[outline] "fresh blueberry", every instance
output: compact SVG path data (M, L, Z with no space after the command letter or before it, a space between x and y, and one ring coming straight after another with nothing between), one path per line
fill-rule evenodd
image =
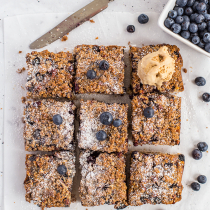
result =
M207 10L203 10L205 11L198 11L198 13L203 15L206 14L207 14Z
M207 83L206 82L205 78L201 77L197 77L196 79L195 77L195 84L198 86L203 86Z
M210 54L210 43L205 44L205 48L204 46L205 51L209 52Z
M177 16L177 11L175 10L170 10L168 14L169 18L175 19Z
M204 2L206 4L210 3L209 2L209 0L199 0L200 2Z
M185 10L185 14L189 16L193 13L193 11L191 7L187 7Z
M207 23L205 22L201 22L203 23L198 24L198 30L200 31L204 31L206 29L207 25ZM202 37L203 37L203 36L202 35Z
M149 20L149 17L145 14L141 14L138 18L138 22L142 24L146 24Z
M190 18L186 15L183 16L184 22L190 22Z
M203 37L203 41L206 43L209 43L210 41L210 33L209 32L205 32L207 33L204 33Z
M195 191L199 191L200 189L200 184L196 182L194 182L191 184L191 188Z
M200 40L199 36L195 36L191 38L193 39L191 40L193 44L197 45L200 41Z
M170 29L173 24L175 23L174 19L170 18L166 18L165 22L164 20L164 25L168 28Z
M183 17L181 16L177 16L175 20L176 23L179 24L183 23L184 21Z
M195 1L192 7L193 10L196 11L198 10L196 8L199 3L198 1Z
M87 74L87 78L90 79L95 79L96 77L96 72L93 70L88 70Z
M208 146L206 142L199 142L197 145L198 149L203 152L207 151L208 150Z
M154 115L154 109L152 107L148 107L144 109L143 113L146 118L152 118Z
M196 13L194 13L190 15L190 20L191 22L195 22L195 18L199 15Z
M207 177L205 175L201 175L197 177L197 181L202 184L205 184L207 181Z
M177 34L180 33L181 29L181 25L176 23L171 26L171 31Z
M195 1L196 0L188 0L187 5L188 6L190 7L193 6L193 5Z
M96 133L96 137L98 141L104 141L107 137L107 135L105 131L101 130Z
M198 36L198 33L191 33L190 36L191 40L194 36Z
M198 160L202 158L202 152L200 150L196 149L194 149L192 153L192 157L196 160Z
M35 65L33 66L38 65L40 64L40 59L41 58L37 57L36 58L32 60L32 65Z
M176 0L176 6L183 7L187 5L188 0Z
M65 175L67 171L67 169L65 165L59 165L57 168L58 173L61 175Z
M189 31L192 33L196 33L198 30L198 26L194 23L190 23L189 27Z
M197 11L202 11L206 10L207 7L205 3L203 2L199 2L201 3L198 3L196 7Z
M208 32L205 28L204 30L199 32L199 35L202 39L203 37L203 35L207 32Z
M204 44L203 40L200 40L199 44L198 45L199 47L203 49L205 46L205 42Z
M197 14L199 15L195 17L195 22L198 23L202 23L205 19L204 15L200 14Z
M210 19L210 14L203 14L205 18L206 21L209 21Z
M187 31L189 27L190 23L191 22L183 22L181 25L182 31Z
M185 161L185 156L182 154L179 155L179 160L181 161Z
M210 102L210 94L209 93L203 93L202 98L204 102ZM208 44L210 44L209 42ZM205 49L207 49L205 48ZM205 47L206 47L206 46ZM209 51L210 52L210 51Z
M105 125L110 125L112 123L113 119L113 117L111 113L107 112L103 112L100 116L100 122Z
M113 121L113 126L115 127L119 127L122 123L123 122L119 119L117 119Z
M53 116L53 120L54 124L59 125L61 125L63 121L62 117L58 114Z
M182 37L186 39L189 39L190 38L190 34L189 31L182 31L181 34Z
M102 70L108 70L109 68L109 63L107 61L103 60L99 63L99 69Z
M127 27L127 31L130 33L134 33L135 31L135 26L133 25L128 25Z
M181 7L174 7L174 10L177 11L177 15L182 16L184 13L184 9Z

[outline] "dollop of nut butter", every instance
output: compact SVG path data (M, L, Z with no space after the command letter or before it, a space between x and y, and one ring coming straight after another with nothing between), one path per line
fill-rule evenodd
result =
M141 59L138 63L138 73L137 73L141 80L141 84L153 85L159 88L162 86L162 83L170 80L175 70L175 61L170 55L168 51L168 47L164 46L157 51L149 54L148 54Z

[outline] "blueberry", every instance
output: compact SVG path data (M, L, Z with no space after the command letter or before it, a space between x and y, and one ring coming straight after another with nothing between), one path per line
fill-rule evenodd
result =
M197 11L202 11L206 10L207 7L205 3L203 2L201 2L197 4L196 7Z
M200 41L200 40L199 36L195 36L191 38L193 39L191 40L193 44L197 45Z
M196 13L194 13L190 15L190 20L191 22L195 22L195 18L199 15Z
M191 184L191 188L195 191L199 191L200 189L200 184L196 182L194 182Z
M207 151L208 147L207 143L205 142L199 142L197 145L198 149L203 152Z
M149 17L145 14L141 14L138 18L138 22L142 24L146 24L149 20Z
M197 14L199 15L195 17L195 22L198 23L202 23L203 22L205 18L204 15L200 14Z
M62 117L58 114L53 116L53 120L54 124L59 125L61 125L63 121Z
M210 26L207 26L207 31L210 32Z
M133 25L128 25L127 27L127 31L130 33L134 33L135 31L135 26Z
M207 26L206 22L201 22L203 23L198 24L198 30L200 31L204 31ZM203 36L202 35L202 37L203 37Z
M119 127L122 123L123 122L119 119L117 119L113 121L113 126L115 127Z
M181 161L185 161L185 156L182 154L179 155L179 160Z
M38 65L40 64L40 59L41 58L37 57L36 58L32 60L32 65L35 65L33 66Z
M190 34L189 31L182 31L181 34L182 37L186 39L189 39L190 38Z
M181 16L177 16L175 20L176 23L179 24L183 23L184 21L183 17Z
M171 27L175 22L172 18L168 18L164 21L164 25L168 28L172 28Z
M205 46L205 42L204 44L203 40L200 40L199 44L198 45L199 47L203 49Z
M61 175L65 175L67 171L67 169L65 165L59 165L57 168L58 173Z
M195 84L198 86L204 86L206 84L206 80L202 77L199 77L195 78Z
M176 0L176 6L183 7L187 5L188 0Z
M207 177L205 175L201 175L197 177L197 181L202 184L205 184L207 181Z
M203 15L206 14L207 14L207 10L203 10L205 11L198 11L198 13Z
M143 113L146 118L152 118L154 115L154 111L152 107L148 107L144 109Z
M184 22L190 22L190 18L186 15L183 16Z
M190 36L191 40L194 36L198 36L198 33L191 33Z
M96 137L98 141L104 141L107 137L107 135L105 131L101 130L96 133Z
M38 72L35 74L36 78L37 81L42 82L44 79L44 75L43 75Z
M107 112L103 112L100 116L100 122L105 125L110 125L112 123L113 119L113 117L111 113Z
M191 7L187 7L185 10L185 14L189 16L193 13L193 11Z
M90 79L95 79L96 77L96 72L93 70L88 70L87 74L87 78Z
M199 0L200 2L204 2L206 4L210 3L209 2L209 0Z
M192 153L192 157L196 160L198 160L202 158L202 152L200 150L196 149L194 149Z
M189 27L189 31L192 33L196 33L198 30L198 26L194 23L190 23Z
M203 14L205 18L206 21L209 21L210 19L210 14Z
M203 93L202 98L204 102L210 102L210 94L208 93ZM210 44L210 43L209 42L209 44ZM205 47L206 47L206 46L205 45Z
M187 5L188 6L190 7L193 6L193 5L195 1L196 0L188 0Z
M209 32L205 32L207 33L204 33L203 37L203 41L206 43L209 43L210 41L210 33Z
M184 13L184 9L181 7L174 7L174 10L177 11L177 15L182 16Z
M175 19L177 16L177 11L175 10L170 10L168 14L169 18Z
M99 65L99 69L102 70L108 70L109 68L109 63L107 61L103 60L102 60Z
M199 32L199 36L202 38L205 33L208 32L205 28L204 30Z
M181 29L181 25L180 25L176 23L171 26L171 31L177 34L180 33Z
M191 22L183 22L181 25L182 31L184 31L188 30L190 23Z

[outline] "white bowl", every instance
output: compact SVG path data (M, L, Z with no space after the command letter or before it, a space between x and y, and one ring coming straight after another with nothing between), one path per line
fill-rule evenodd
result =
M158 20L158 23L159 27L167 33L169 34L180 41L189 46L195 50L209 57L210 57L210 53L207 52L201 48L189 41L183 38L178 34L173 33L173 32L166 27L165 28L164 22L165 20L168 16L168 12L174 8L176 1L177 0L169 0L161 14Z

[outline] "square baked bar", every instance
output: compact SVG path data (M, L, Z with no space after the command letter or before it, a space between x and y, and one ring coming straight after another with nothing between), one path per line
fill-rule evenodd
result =
M32 155L26 154L26 177L24 183L25 188L26 192L25 199L29 202L33 201L33 203L39 206L43 209L47 207L69 207L71 202L71 192L73 180L75 173L75 156L70 152L67 151L63 152L58 152L53 155Z
M30 98L71 98L72 96L73 81L75 72L74 71L74 58L72 54L68 52L63 52L55 53L44 50L46 51L38 52L34 51L26 55L27 70L28 74L26 86L27 92L27 96Z
M139 206L145 204L173 204L181 200L181 196L183 187L181 182L185 163L184 161L185 159L184 155L180 154L172 155L167 154L151 153L142 153L134 151L131 155L130 177L129 190L128 195L129 205L134 206Z
M180 139L181 117L181 98L174 96L166 96L162 94L152 93L148 93L144 95L134 96L134 97L131 103L132 107L132 134L134 146L147 144L154 145L169 145L171 146L180 144ZM152 107L154 111L154 114L152 118L148 118L144 116L144 110L149 107Z
M83 206L91 207L89 206L97 206L107 204L111 205L115 205L115 208L120 209L124 209L127 205L127 190L126 181L125 166L126 162L125 156L121 153L111 153L113 154L95 152L91 151L83 151L80 155L81 178L80 187L79 192L80 190L80 197Z
M162 44L158 44L160 45L153 45L145 46L141 48L137 47L130 47L130 56L132 71L131 87L133 91L134 94L140 94L144 93L153 92L157 90L162 93L173 92L180 92L184 90L184 87L182 79L181 70L183 63L182 57L179 51L180 51L178 47L174 45ZM170 55L175 61L175 71L172 76L172 77L169 81L165 82L163 82L162 86L159 88L150 85L142 84L140 79L137 73L138 69L138 62L145 56L150 53L152 53L157 51L164 46L168 47L168 51Z
M72 102L59 102L52 99L44 99L39 101L26 101L25 104L24 115L23 117L25 124L24 130L25 148L28 151L43 151L66 150L74 150L74 114L76 107Z
M114 94L124 94L124 65L125 67L124 58L124 47L118 46L108 46L86 45L78 45L74 50L76 57L76 67L75 88L75 92L80 94L85 93L93 93Z
M120 152L127 153L128 149L128 118L127 120L128 104L120 104L114 103L110 104L94 100L90 100L86 101L81 100L80 115L80 126L78 136L78 145L80 149L87 149L95 151L104 151L109 153L114 152ZM112 118L109 125L103 124L101 120L101 116L105 114L105 121L107 116L106 117L107 112L109 117L110 115ZM105 135L106 139L100 139L100 134ZM116 121L122 124L115 125ZM99 137L96 136L99 134Z

